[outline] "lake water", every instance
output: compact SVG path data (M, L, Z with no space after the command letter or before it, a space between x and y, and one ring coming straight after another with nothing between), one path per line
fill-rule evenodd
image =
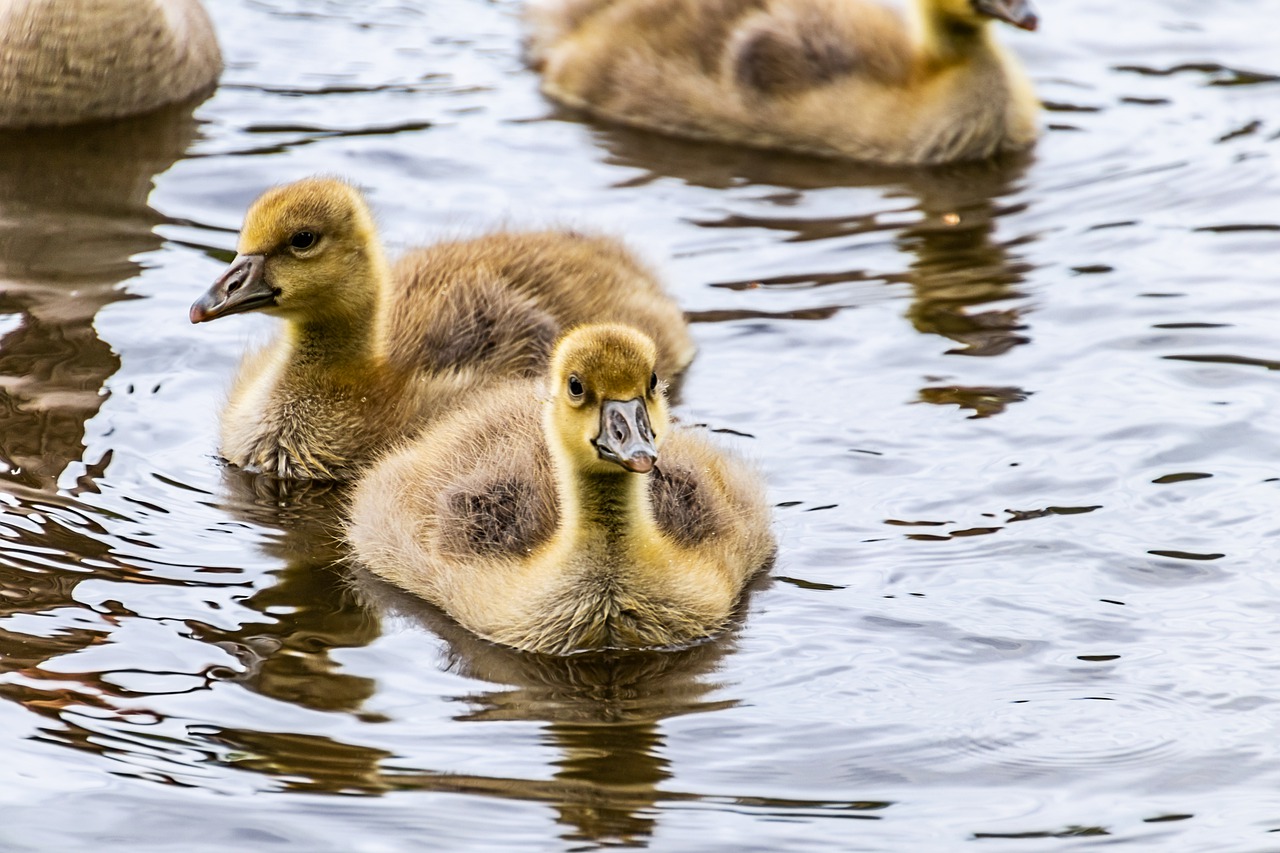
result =
M549 106L520 62L518 4L504 0L213 0L210 4L228 63L219 91L203 105L113 127L0 139L0 799L4 850L220 851L583 850L622 845L667 850L1280 850L1280 177L1280 61L1269 0L1042 3L1040 33L1002 32L1048 104L1043 141L1024 161L930 171L888 171L687 143L595 125ZM502 225L571 224L620 234L658 267L691 317L700 350L677 409L761 462L776 509L780 556L731 635L680 653L548 660L495 649L349 569L331 536L333 496L316 490L274 496L216 461L216 413L238 357L272 322L247 316L193 328L186 307L223 268L246 205L266 186L318 172L344 174L368 188L392 249Z

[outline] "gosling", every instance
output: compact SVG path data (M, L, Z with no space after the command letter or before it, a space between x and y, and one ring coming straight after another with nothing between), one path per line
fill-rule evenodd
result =
M775 549L761 478L744 460L716 448L699 433L670 424L653 342L639 331L620 325L591 325L573 329L558 342L545 380L476 391L467 404L376 464L356 487L347 532L357 559L376 574L443 609L467 629L493 642L552 655L610 648L669 647L709 636L726 626L749 581L770 561Z
M6 0L0 7L0 128L67 125L120 118L149 112L166 105L186 101L213 89L222 70L222 60L213 27L199 0Z
M1038 24L1028 0L912 0L910 19L866 0L539 0L531 6L528 59L543 74L543 92L554 100L608 120L681 136L892 165L924 165L976 160L1030 147L1037 136L1038 103L1020 64L1000 46L990 28L994 20L1031 30Z

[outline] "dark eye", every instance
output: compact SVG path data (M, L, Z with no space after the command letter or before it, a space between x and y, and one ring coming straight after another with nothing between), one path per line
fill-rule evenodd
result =
M581 397L584 393L584 388L579 378L575 373L568 378L568 387L570 395L576 398Z
M649 391L654 392L657 388L658 382L658 378L656 372L652 372L649 383Z
M292 235L289 242L290 246L297 249L307 249L314 245L317 236L312 232L308 231L300 231Z

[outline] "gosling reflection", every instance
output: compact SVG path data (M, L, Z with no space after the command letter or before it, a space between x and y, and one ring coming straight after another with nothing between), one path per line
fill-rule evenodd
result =
M228 467L224 472L224 495L220 508L235 517L267 532L261 549L268 558L284 566L275 572L275 583L258 585L242 604L263 617L229 627L202 624L192 625L197 638L220 646L237 658L242 670L219 675L270 698L321 711L356 712L375 690L374 680L343 672L330 656L332 649L366 646L379 635L379 619L365 608L347 583L342 562L346 555L341 532L341 516L347 495L340 483L281 480Z
M880 281L911 286L914 296L905 316L920 333L944 337L955 343L946 354L995 357L1029 341L1022 307L1007 303L1023 295L1017 288L1031 268L1013 250L1018 241L1000 241L995 234L998 218L1018 209L1005 200L1013 193L1031 163L1030 155L1016 155L980 163L928 169L888 168L758 152L726 146L686 143L623 128L603 128L595 131L614 164L645 170L645 174L628 182L634 186L668 175L695 185L716 188L757 185L787 188L773 196L782 210L799 199L802 191L838 187L883 188L886 198L905 196L915 199L916 222L902 226L896 206L891 217L885 209L839 217L759 216L731 215L697 224L710 228L763 228L785 233L789 242L837 239L875 232L893 232L896 245L911 260L903 272L876 275L862 268L817 271L749 281L717 283L727 288L769 287L820 287L833 284ZM922 401L959 405L984 418L1027 396L1022 389L978 387L950 385L940 389L922 388ZM843 306L833 305L772 315L784 319L824 319ZM704 312L703 321L762 316L761 312Z
M0 404L0 481L47 491L55 488L60 474L84 455L84 425L102 406L104 382L120 367L119 359L93 328L94 316L103 306L128 296L118 287L142 268L133 257L158 249L162 242L152 229L162 218L146 204L154 177L178 160L197 133L191 104L127 121L71 128L0 132L0 315Z
M996 218L1012 210L998 201L1009 194L1025 170L1025 163L993 164L918 174L909 191L918 198L921 221L902 230L897 239L899 247L915 256L905 277L914 289L914 300L907 314L918 331L944 336L960 344L947 354L994 357L1029 341L1019 307L982 310L982 306L1022 296L1017 288L1031 267L1010 253L1008 244L995 240Z
M0 476L32 488L52 490L66 465L82 457L84 426L105 400L100 390L105 380L121 366L111 347L97 337L90 322L41 320L41 308L11 292L0 294L0 313L19 316L18 325L0 339Z
M456 719L470 721L544 721L544 741L562 752L551 781L514 778L451 777L451 784L465 790L481 791L504 797L548 802L555 810L568 840L638 844L653 834L659 802L686 797L660 788L672 775L659 723L669 717L730 708L737 701L714 696L720 685L710 676L735 645L732 635L674 652L594 653L561 657L522 652L490 643L472 635L439 610L356 567L351 568L351 586L386 619L407 619L446 641L446 667L452 672L500 686L459 696L469 708ZM421 776L414 785L436 788L442 777ZM401 785L413 784L408 776L396 776Z

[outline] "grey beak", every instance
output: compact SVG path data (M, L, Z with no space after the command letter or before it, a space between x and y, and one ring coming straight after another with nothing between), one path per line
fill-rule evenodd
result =
M601 409L600 430L595 442L600 458L613 462L631 472L644 474L652 471L657 459L657 450L643 397L638 397L627 401L605 400Z
M974 0L974 7L980 12L994 18L1026 30L1034 31L1038 25L1038 18L1029 0Z
M265 255L238 255L231 264L206 292L191 307L189 316L192 323L201 323L232 314L245 312L275 305L277 293L265 280Z

